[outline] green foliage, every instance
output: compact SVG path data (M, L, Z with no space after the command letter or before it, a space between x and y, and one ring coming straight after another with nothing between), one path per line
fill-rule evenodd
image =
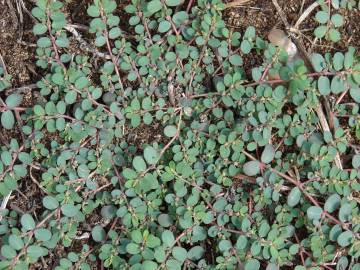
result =
M22 96L18 94L11 94L6 98L5 102L2 100L0 100L0 128L8 129L8 130L13 128L15 123L15 119L13 109L19 105L21 105L20 104L22 100ZM0 68L0 93L7 88L11 87L11 76L5 72L5 71L1 66Z
M41 196L35 210L22 212L15 208L2 210L0 225L2 259L0 268L26 269L44 259L51 258L60 247L62 258L57 258L54 269L90 269L96 264L108 269L167 269L171 270L184 269L319 269L334 264L359 270L360 243L359 182L360 157L356 139L360 139L360 59L351 46L347 52L312 54L311 59L315 72L310 72L302 60L288 62L286 54L257 35L254 27L250 26L241 33L227 27L222 17L223 3L218 0L198 0L187 12L185 2L180 0L132 1L125 9L128 16L119 16L119 8L114 0L94 0L87 8L89 21L87 37L94 48L74 53L70 49L68 18L62 2L39 0L31 12L38 22L32 28L37 37L36 64L45 74L37 84L41 96L30 109L21 107L23 97L15 92L7 96L0 105L1 127L24 135L9 140L0 147L0 193L3 198L18 191L21 182L34 180ZM314 34L336 42L344 19L321 1L321 8L314 17L320 25ZM331 131L320 130L320 120L316 112L324 97L331 100ZM10 86L10 77L0 69L0 93ZM334 9L350 7L352 1L330 1ZM244 67L245 60L255 56L264 62ZM338 168L335 161L339 154L350 161ZM280 78L274 82L268 77L274 74Z
M339 0L329 0L331 1L318 0L322 10L317 11L315 15L315 21L321 24L314 29L314 33L315 37L320 39L325 38L330 41L337 42L341 40L341 36L339 28L341 28L344 24L344 19L342 15L338 13L340 8L351 8L350 6L346 6L345 2L348 0L341 1L341 7L340 6Z

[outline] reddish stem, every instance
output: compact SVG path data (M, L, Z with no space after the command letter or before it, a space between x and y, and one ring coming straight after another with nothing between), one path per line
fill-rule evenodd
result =
M188 14L191 9L194 2L194 0L189 0L188 6L187 7L186 11Z

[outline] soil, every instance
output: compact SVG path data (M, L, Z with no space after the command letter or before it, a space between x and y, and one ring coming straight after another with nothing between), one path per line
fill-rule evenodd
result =
M159 127L159 123L153 123L153 124L149 126L142 123L142 124L134 129L128 134L127 141L128 141L130 145L135 145L139 147L142 152L141 146L145 144L151 144L155 142L160 143L160 142L162 138L162 132L160 128Z
M31 32L32 26L32 20L27 13L30 6L29 4L24 7L21 12L22 18L19 19L20 15L13 5L10 9L8 5L1 3L5 1L0 1L0 52L2 56L8 73L12 75L13 78L12 83L14 87L27 85L28 84L36 79L36 68L34 64L34 54L35 50L34 37ZM7 1L11 3L12 1Z

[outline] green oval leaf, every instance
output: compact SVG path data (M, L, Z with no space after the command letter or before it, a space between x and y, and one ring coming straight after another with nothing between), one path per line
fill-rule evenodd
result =
M268 164L273 161L273 160L275 156L275 149L272 145L268 144L269 145L266 145L262 153L261 158L261 162Z
M341 199L339 195L337 194L332 194L326 201L324 206L324 210L330 213L334 212L336 210L340 207L341 201Z
M312 54L311 58L315 71L320 72L326 67L326 62L323 56L317 53L313 53L315 54Z
M5 102L8 108L11 109L16 107L20 105L23 99L23 96L19 94L12 94L10 95L6 98Z
M38 23L34 25L33 30L34 34L37 35L41 35L45 33L46 31L47 33L47 26L43 24L39 23Z
M338 243L341 247L345 247L351 244L353 237L353 233L350 231L346 231L344 232L343 232L338 236L337 241Z
M340 207L339 213L339 217L340 221L345 222L351 220L352 214L352 208L351 204L347 203L346 203Z
M163 21L161 21L159 25L158 30L160 33L164 33L168 31L171 27L171 23L165 20Z
M13 234L9 236L9 240L8 240L11 247L15 249L16 250L20 250L24 247L24 243L20 236L19 235L15 235Z
M156 13L158 11L162 9L162 5L164 5L160 2L162 1L156 0L154 0L150 1L147 5L147 11L151 13Z
M243 269L248 270L256 270L260 269L260 262L256 259L251 259L246 262L244 267L246 267Z
M323 209L320 207L316 206L312 206L310 207L309 207L307 211L307 215L310 220L318 220L320 219L323 212Z
M98 225L97 225L92 229L91 233L92 237L95 242L100 242L104 241L106 237L106 233L104 229L102 229L104 228Z
M172 225L173 223L172 219L171 219L170 215L166 214L160 214L157 219L158 219L158 224L159 222L160 226L164 227L168 227Z
M258 161L247 161L243 166L243 170L246 175L250 176L254 176L260 173L260 162Z
M78 208L76 207L72 204L65 204L61 206L61 210L64 215L71 218L71 217L75 217L79 212Z
M203 247L199 246L195 246L193 247L189 250L188 251L188 259L195 261L200 259L202 258L205 251Z
M167 125L169 126L166 126L164 130L164 134L168 137L173 137L177 134L177 130L176 126L172 125Z
M90 5L87 10L88 15L92 17L99 17L100 15L100 11L98 7L94 5Z
M53 210L59 207L59 203L55 198L50 196L47 196L43 198L43 203L44 207L50 210Z
M13 128L15 123L15 119L13 114L12 111L8 110L1 114L1 123L4 128L9 130Z
M166 230L162 233L161 238L165 246L170 247L172 247L174 245L175 241L175 239L172 231L168 230Z
M22 216L20 221L23 228L24 229L27 231L32 230L34 229L36 225L35 226L35 222L33 218L30 214L25 214Z
M318 11L315 16L315 18L319 23L324 24L328 21L330 17L329 18L329 13L325 11Z
M360 166L360 155L358 154L357 154L353 156L352 160L352 164L353 168L358 169ZM360 89L359 90L360 92Z
M175 259L182 263L186 260L187 256L187 252L186 249L185 249L181 247L174 247L172 251L172 254Z
M38 39L37 42L38 47L43 48L49 47L51 46L51 42L49 38L47 37L42 37Z
M141 156L136 156L133 160L132 164L133 164L134 169L139 172L145 171L147 167L147 166L144 160Z
M52 235L50 231L48 229L40 228L38 229L36 229L34 233L37 240L42 241L46 241L50 240Z
M10 246L8 245L2 245L1 250L1 252L2 256L8 259L13 259L17 254L15 250Z
M165 0L166 5L172 7L180 5L183 1L184 0Z
M296 206L299 202L301 198L301 191L298 187L294 187L290 192L287 199L287 204L291 207L292 207Z
M159 154L157 150L151 146L147 146L144 150L144 157L147 163L152 165L156 164L159 158Z
M140 248L138 244L133 243L129 243L128 245L127 243L126 250L129 254L130 254L134 255L140 253Z
M326 95L330 94L331 89L330 86L330 79L329 81L328 77L322 76L320 76L318 80L318 87L319 91L322 95Z
M142 264L142 268L140 269L152 270L156 270L158 266L157 263L149 260L145 260Z
M360 88L354 87L355 88L351 88L350 91L350 95L353 100L358 103L360 103Z

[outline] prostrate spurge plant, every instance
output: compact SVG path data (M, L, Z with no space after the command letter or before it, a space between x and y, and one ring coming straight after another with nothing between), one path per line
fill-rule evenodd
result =
M33 30L37 37L36 63L46 74L38 84L41 96L32 108L21 108L21 94L13 93L0 106L2 128L18 130L26 136L9 140L0 150L0 192L5 197L15 193L20 181L37 181L42 203L35 211L7 207L2 213L0 232L2 237L0 269L28 269L31 264L52 269L125 269L138 270L225 269L266 270L283 269L360 269L360 214L359 152L360 126L359 110L360 94L360 62L353 47L345 53L311 55L316 72L310 73L302 60L287 65L287 54L259 37L251 25L243 34L227 28L221 16L223 5L219 0L199 0L186 12L186 5L180 0L133 1L125 10L130 16L128 22L120 17L115 0L95 0L87 9L90 20L88 33L82 33L97 54L72 49L79 45L67 30L69 22L62 2L39 0L31 13L38 21ZM331 111L330 125L333 132L322 132L316 112L322 96L329 96ZM249 68L249 59L256 55L263 55L263 63ZM336 167L334 159L337 154L351 161L343 163L344 168ZM7 87L9 78L1 78L0 91ZM22 126L11 117L21 112ZM275 81L268 80L275 73L281 78Z

